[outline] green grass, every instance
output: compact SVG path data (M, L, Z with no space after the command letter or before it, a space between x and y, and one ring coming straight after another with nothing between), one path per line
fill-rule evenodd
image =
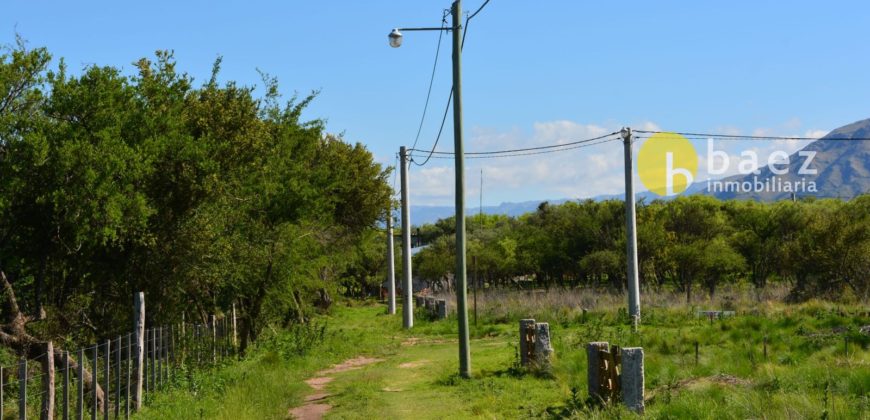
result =
M540 312L480 318L480 327L471 329L473 378L465 381L457 376L456 320L428 321L418 315L414 329L408 333L401 328L401 316L385 316L383 306L376 304L336 308L334 314L319 321L329 324L324 341L302 354L279 343L296 340L285 333L254 350L248 359L185 379L172 391L155 396L139 418L214 418L237 419L287 418L288 409L298 405L311 390L303 381L322 369L356 355L374 356L384 361L356 370L335 374L335 380L327 386L333 408L326 418L630 418L635 416L621 407L596 408L585 405L585 342L606 341L623 346L644 347L648 418L822 418L835 419L870 418L870 337L857 334L857 326L870 324L864 309L817 302L795 306L762 303L738 312L737 317L713 322L696 319L693 308L669 307L647 308L640 334L633 334L626 325L623 311L600 308L587 312L541 307ZM530 316L550 323L556 355L550 375L536 375L515 368L516 320ZM695 365L694 344L699 342L699 363ZM844 354L844 337L849 337L849 355ZM768 358L763 355L764 336L768 343ZM406 345L413 336L419 340L413 345Z

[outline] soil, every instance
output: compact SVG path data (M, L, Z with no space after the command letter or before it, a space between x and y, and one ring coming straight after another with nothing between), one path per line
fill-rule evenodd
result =
M327 384L333 381L335 377L329 376L334 374L362 368L364 366L383 361L383 359L365 357L360 357L350 359L317 373L315 377L310 378L305 381L315 392L306 396L303 405L289 410L288 415L292 418L300 420L321 420L332 407L328 402L330 394L324 390Z

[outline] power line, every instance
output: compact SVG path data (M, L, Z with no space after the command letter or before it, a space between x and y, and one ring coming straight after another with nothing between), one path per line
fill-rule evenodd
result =
M547 154L583 148L619 140L618 138L604 138L597 141L579 144L569 147L524 153L495 154L479 155L481 154L466 156L467 159L483 159L502 158L524 156ZM429 155L430 158L441 159L454 159L453 153L436 156Z
M451 104L452 99L454 92L454 88L452 85L449 95L437 136L429 154L423 162L419 164L412 158L410 162L418 166L423 166L429 161L437 146L440 139ZM464 50L464 46L466 39L467 30L471 19L477 15L489 2L491 0L485 0L483 4L472 14L467 17L463 29L462 38L460 48L460 52Z
M870 138L825 137L808 137L786 136L765 136L743 135L714 134L702 133L674 132L639 130L634 130L635 133L650 134L677 134L690 139L699 139L714 138L724 140L781 140L785 141L789 140L806 141L823 140L846 141L865 141L870 140ZM651 136L642 136L648 138Z
M614 132L591 138L561 144L515 149L510 149L495 151L471 152L466 152L465 155L489 155L522 152L553 149L561 149L570 150L570 146L572 146L591 142L603 139L619 134L619 132ZM448 155L453 155L455 152L434 151L433 154ZM410 151L427 152L423 150L410 149Z
M485 0L483 4L473 13L471 15L467 17L466 24L467 26L468 21L473 18L488 4L490 0Z
M412 148L416 147L418 141L423 127L430 99L440 53L441 42L443 37L444 29L447 23L446 17L448 13L445 11L442 17L442 29L439 33L435 56L425 103L415 139Z

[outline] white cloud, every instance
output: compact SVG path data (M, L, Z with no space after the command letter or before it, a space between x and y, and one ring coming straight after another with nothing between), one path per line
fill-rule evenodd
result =
M476 205L480 191L480 170L484 171L484 191L486 203L494 204L505 201L524 201L537 199L582 198L622 193L624 186L623 148L619 140L602 144L554 153L491 159L478 159L466 158L466 195L471 207ZM488 127L472 127L466 152L527 148L556 144L561 144L596 137L617 131L622 127L615 124L588 124L567 120L535 122L529 131L519 127L512 127L504 130ZM454 168L452 160L433 159L424 168L412 166L410 178L412 203L416 205L452 205L454 198ZM759 165L766 165L771 152L782 151L791 154L807 145L810 141L798 140L763 141L755 140L717 140L714 147L728 154L730 163L727 173L714 178L737 174L742 151L751 150L757 152ZM709 130L715 134L738 135L745 132L758 136L821 137L826 131L813 129L801 130L801 119L793 118L775 126L743 130L735 126L723 125ZM698 181L708 179L707 140L698 140L694 142L699 155ZM631 125L635 130L662 131L659 125L649 120ZM644 186L635 178L636 192L645 191ZM640 145L635 145L635 160ZM442 150L452 150L448 144Z
M480 170L484 171L484 192L488 202L495 203L503 201L523 201L535 199L584 198L604 194L618 193L623 188L623 155L621 143L614 141L603 144L551 153L488 159L474 159L470 155L466 157L466 193L470 202L476 203L480 187ZM528 148L556 144L562 144L602 136L616 131L622 127L596 124L584 124L567 120L535 122L530 132L517 128L500 131L496 129L473 127L466 152ZM433 205L448 205L453 203L454 171L452 160L433 160L421 170L413 166L410 181L412 202L416 204ZM650 122L644 122L635 126L645 130L659 130L659 126Z

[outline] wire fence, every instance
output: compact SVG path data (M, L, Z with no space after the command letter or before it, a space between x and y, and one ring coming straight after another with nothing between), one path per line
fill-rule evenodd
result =
M22 358L16 365L0 366L0 419L36 417L43 419L126 419L142 405L151 401L156 393L188 381L193 371L207 369L236 358L238 354L235 319L231 311L229 316L210 316L206 323L183 323L140 329L138 337L135 331L72 351L54 350L52 342L31 344L40 348L38 357Z

